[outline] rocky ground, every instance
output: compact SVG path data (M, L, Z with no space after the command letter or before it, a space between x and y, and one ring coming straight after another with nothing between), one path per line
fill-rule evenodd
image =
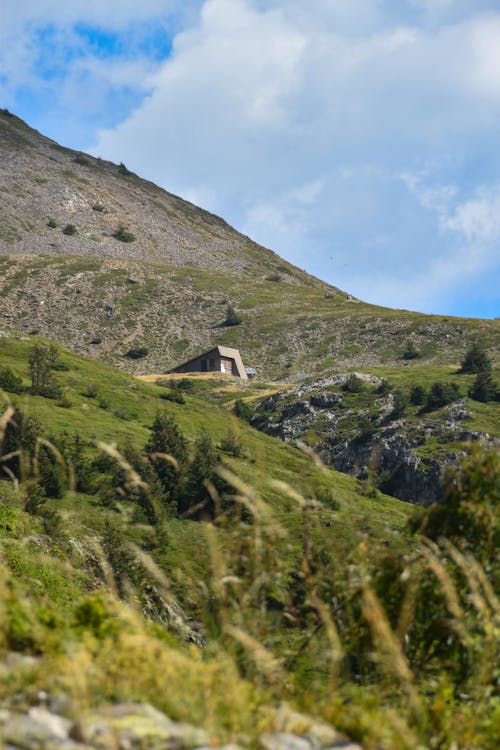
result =
M189 724L174 721L148 704L138 703L121 703L78 712L67 696L51 696L41 692L38 697L38 704L25 709L13 708L0 708L0 738L4 750L198 750L218 747L222 750L239 750L248 746L250 738L240 737L237 743L223 745L200 728ZM360 746L350 740L330 726L282 706L276 711L274 731L263 732L251 746L263 750L361 750Z
M253 425L269 434L289 442L304 441L313 447L325 464L345 473L373 483L373 487L412 503L441 500L443 491L442 480L443 470L449 466L456 466L465 453L465 444L477 442L487 447L500 446L500 440L486 432L471 429L468 425L474 406L469 399L462 398L436 411L423 414L421 409L398 406L398 391L380 393L384 379L363 372L354 374L365 386L362 394L348 393L344 389L352 373L338 375L300 385L289 391L275 394L263 400L252 421Z

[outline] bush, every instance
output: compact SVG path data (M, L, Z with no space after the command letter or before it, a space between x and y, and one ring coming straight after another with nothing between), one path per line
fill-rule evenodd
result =
M356 374L352 373L347 379L341 388L346 392L351 393L357 393L365 391L365 384Z
M409 399L406 393L400 390L395 390L394 395L393 408L389 418L396 419L402 417L405 412L409 402Z
M380 384L376 390L376 393L380 395L386 395L390 393L393 389L394 388L393 384L389 381L383 378Z
M118 240L125 243L130 243L135 241L136 237L124 227L120 225L117 231L113 233L113 237Z
M47 223L47 226L50 228L56 228L58 225L57 221L55 219L51 218L50 218Z
M22 382L22 378L18 375L9 367L0 368L0 388L11 393L20 393L24 391L24 388Z
M146 357L149 353L149 349L146 347L136 347L138 348L133 348L129 350L125 353L125 357L132 359L140 359Z
M484 402L498 400L499 398L500 392L490 373L491 372L483 371L478 373L473 384L469 389L468 393L469 397L477 401Z
M97 212L101 212L101 213L105 212L105 207L103 204L99 203L95 203L92 207L93 210Z
M420 385L417 385L412 388L410 395L410 403L413 405L421 405L425 403L427 395L426 391L424 387Z
M486 452L476 447L471 454L462 464L459 470L449 471L445 478L445 498L442 504L434 504L412 521L413 530L418 530L431 539L447 538L462 548L468 548L490 565L492 561L497 559L500 546L500 457L496 451Z
M253 415L253 410L249 403L241 399L237 399L235 403L234 410L235 415L239 418L246 422L250 423L251 419Z
M172 390L167 390L159 395L161 399L170 401L176 403L181 404L185 404L185 398L182 392L176 389Z
M118 170L119 174L126 175L131 175L132 173L125 165L122 161L118 167Z
M410 340L407 344L405 349L401 357L406 360L410 360L415 359L421 357L421 353L416 347L414 343Z
M226 311L226 317L223 325L230 327L231 326L236 326L242 323L242 319L240 315L236 312L232 305L228 304Z
M233 429L230 429L225 438L221 442L220 446L222 451L237 458L242 456L243 451L240 433Z
M85 389L82 393L82 397L83 396L87 398L96 398L98 394L97 388L94 383L89 383Z
M63 408L71 408L73 405L69 398L68 399L67 395L63 394L62 396L56 403L57 406Z
M90 166L90 162L89 159L84 156L80 154L77 154L73 160L76 164L83 166Z
M490 372L492 368L492 364L490 359L484 349L479 343L475 342L466 353L463 360L462 360L460 372L463 373L469 373Z
M75 225L71 224L67 224L62 231L62 233L66 235L71 236L75 235L77 233L77 229Z

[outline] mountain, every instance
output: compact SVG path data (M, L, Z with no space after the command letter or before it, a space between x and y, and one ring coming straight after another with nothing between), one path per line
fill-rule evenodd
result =
M493 380L498 380L498 322L442 318L369 306L300 271L232 230L224 222L116 166L57 146L5 111L0 114L1 205L0 420L0 747L78 750L225 748L267 750L471 748L498 749L498 659L500 500L498 452L466 447L464 439L492 446L499 432L500 408ZM159 371L214 343L237 345L260 377L248 383L219 376L154 376ZM475 375L457 367L472 340L484 344L490 355L475 349L475 361L483 361L483 392L474 388ZM420 501L410 490L424 486L427 499L439 483L441 504L418 509L381 491ZM439 471L461 462L442 488ZM133 376L107 363L149 374ZM228 305L237 312L229 326Z
M258 380L276 380L294 385L293 390L260 404L256 393L251 396L256 426L285 440L303 440L318 451L325 462L363 480L373 475L377 487L411 502L442 498L441 468L462 456L465 442L479 441L491 447L500 436L500 404L483 404L466 398L473 381L456 375L463 353L475 341L485 346L494 363L500 361L500 321L433 316L369 305L303 272L229 227L223 220L130 173L126 168L59 146L4 110L0 112L0 186L3 198L0 208L0 328L33 336L45 336L83 354L135 373L161 373L215 344L240 348L245 365L256 368ZM413 387L430 388L437 382L451 390L450 404L429 411L409 403ZM339 383L354 371L367 380L365 391L343 396ZM232 321L226 320L229 305L237 312Z
M481 340L495 357L500 359L500 322L426 315L369 305L309 275L232 229L221 219L161 189L120 166L63 147L38 133L5 109L0 112L0 241L1 325L30 334L46 335L80 352L134 372L163 371L210 346L220 344L239 347L246 365L255 367L261 378L294 380L327 370L397 364L409 341L415 344L427 363L456 364L471 340ZM230 327L223 325L229 303L237 310L242 324ZM140 349L147 355L139 361L124 357L130 349Z

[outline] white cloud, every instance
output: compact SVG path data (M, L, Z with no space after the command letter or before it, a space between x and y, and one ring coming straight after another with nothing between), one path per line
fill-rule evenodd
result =
M26 1L9 8L6 29L54 18L61 28L78 20L117 29L173 11L192 13L178 24L171 55L161 64L148 60L104 62L89 54L70 67L67 98L78 89L75 82L89 77L104 106L106 91L129 85L141 92L142 102L116 127L101 130L92 144L94 153L127 163L133 170L217 212L266 245L358 295L391 305L405 293L415 306L429 305L429 290L449 289L468 273L469 257L474 256L476 270L492 263L490 253L467 248L493 224L494 206L478 208L484 196L473 196L476 176L471 165L488 161L490 174L482 182L496 181L500 166L497 125L500 115L500 14L496 3L483 0L408 0L396 4L389 0L208 0L190 3L156 0L71 1L63 7L55 0L40 0L30 16ZM22 63L10 74L19 82L33 66L23 66L21 46L13 57ZM37 52L11 34L10 44L24 45L27 60ZM452 249L459 236L462 244L460 263Z
M443 226L447 229L462 235L469 243L473 242L475 247L480 243L497 243L500 239L500 184L488 189L482 188L478 190L476 196L460 204L452 215L443 220ZM494 250L498 250L497 245Z

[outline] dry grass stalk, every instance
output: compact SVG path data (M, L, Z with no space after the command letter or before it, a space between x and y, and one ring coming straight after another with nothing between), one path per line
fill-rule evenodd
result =
M112 445L97 441L96 445L99 450L107 454L111 457L115 459L118 464L125 474L127 483L132 487L141 488L148 491L148 484L144 482L138 473L116 448L116 445L112 444ZM158 454L159 457L169 460L176 461L171 456L167 456L167 454Z
M246 483L225 466L221 465L217 468L217 474L237 490L239 503L244 498L246 502L243 503L262 524L269 528L272 528L274 534L283 538L286 536L286 532L276 518L270 507L259 496L255 489Z
M45 446L53 454L63 473L65 476L67 472L66 462L62 454L54 444L45 438L37 437L33 458L33 472L35 477L38 478L40 474L39 465L40 446Z
M256 639L251 636L240 628L230 625L225 625L224 631L243 646L246 652L251 655L260 674L272 685L285 684L286 676L280 661Z
M440 583L444 594L447 607L451 616L450 625L459 637L464 645L469 648L472 645L470 636L467 632L464 626L465 614L463 610L455 587L451 577L439 557L440 550L431 540L425 539L420 546L419 550L427 565L434 574Z
M103 575L106 585L114 597L119 598L118 587L114 573L101 544L97 538L86 538L86 545L90 548L96 557Z
M362 611L365 618L368 622L381 657L381 661L388 673L392 674L405 689L413 709L420 715L422 709L420 697L415 687L415 679L401 647L400 641L392 629L385 612L376 594L366 581L362 585Z
M491 621L491 616L490 609L481 591L481 585L477 577L474 569L462 553L448 540L444 538L440 538L439 543L445 549L456 564L460 568L464 574L470 589L469 599L484 620L485 624L489 625Z
M8 402L6 409L0 418L0 443L2 443L5 435L5 432L9 423L13 417L16 411L14 406Z

